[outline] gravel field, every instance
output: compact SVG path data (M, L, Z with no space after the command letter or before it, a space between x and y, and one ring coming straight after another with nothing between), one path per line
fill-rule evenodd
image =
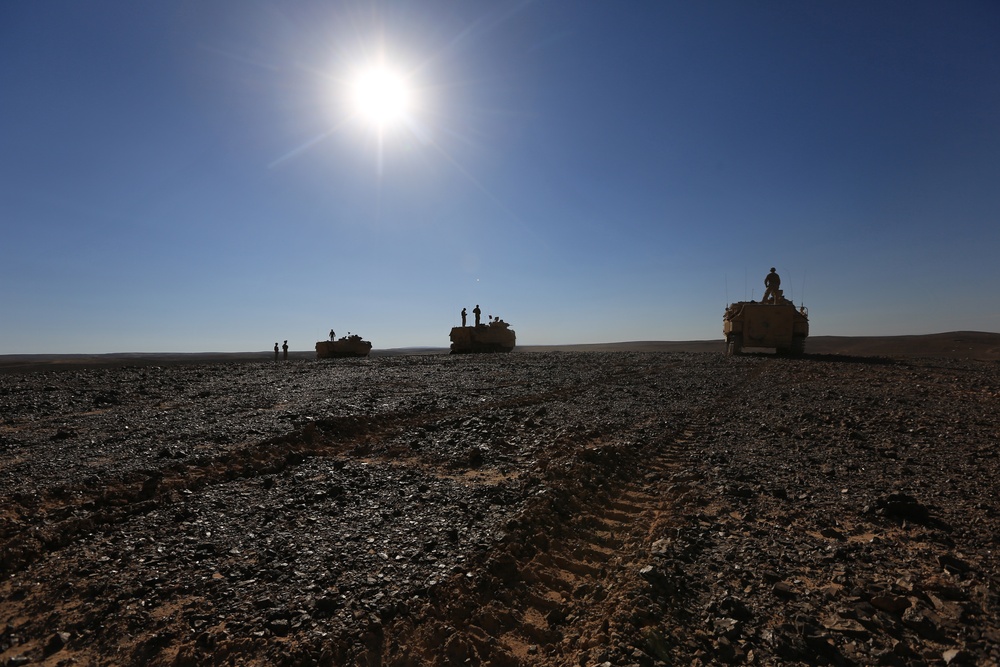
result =
M218 363L46 370L0 374L0 665L340 665L649 666L677 664L996 665L1000 660L1000 506L995 491L1000 433L1000 362L817 354L794 360L758 354L728 359L717 353L590 351L477 356L386 356L360 360Z

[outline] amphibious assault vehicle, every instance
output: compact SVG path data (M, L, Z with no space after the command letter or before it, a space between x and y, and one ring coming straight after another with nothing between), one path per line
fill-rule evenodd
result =
M320 341L316 343L317 358L367 357L372 347L372 342L363 340L359 335L349 335L336 340Z
M450 334L451 344L451 354L472 353L509 352L515 347L516 337L515 331L509 328L509 324L499 319L494 319L488 324L480 324L476 326L469 326L453 327Z
M741 354L744 348L774 348L780 355L801 355L804 351L804 343L809 331L808 310L803 306L796 308L792 302L784 298L781 290L777 290L776 296L767 302L735 302L727 308L724 316L723 329L726 339L726 356Z

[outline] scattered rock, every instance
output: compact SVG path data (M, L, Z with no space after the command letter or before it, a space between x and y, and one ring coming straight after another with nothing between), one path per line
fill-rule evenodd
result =
M993 364L938 360L880 361L597 352L454 358L432 355L351 361L124 368L0 375L4 463L0 470L0 653L8 665L114 655L124 664L225 664L249 655L263 664L489 664L501 666L716 664L994 664L1000 661L994 544L1000 529L995 503L982 493L996 480L1000 462L983 444L995 441L1000 370Z

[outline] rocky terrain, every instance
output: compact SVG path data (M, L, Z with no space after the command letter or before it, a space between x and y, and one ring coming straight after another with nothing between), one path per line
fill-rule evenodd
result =
M263 362L34 370L0 376L0 665L666 665L671 664L994 665L1000 662L1000 504L997 500L1000 366L996 361L816 355L794 360L758 354L728 359L717 353L594 351L451 357L444 355L382 357L363 360Z

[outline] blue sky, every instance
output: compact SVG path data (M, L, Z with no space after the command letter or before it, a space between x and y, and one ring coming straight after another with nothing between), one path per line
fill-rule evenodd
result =
M812 335L888 335L963 330L1000 331L1000 223L1000 5L994 2L588 2L579 0L382 2L182 1L153 3L41 0L0 3L0 354L265 350L285 338L293 349L309 349L331 329L360 333L377 347L445 346L462 306L504 317L524 344L719 339L725 303L761 295L768 267L777 266L787 296L810 307ZM353 71L382 58L406 74L415 102L405 122L378 133L344 101Z

